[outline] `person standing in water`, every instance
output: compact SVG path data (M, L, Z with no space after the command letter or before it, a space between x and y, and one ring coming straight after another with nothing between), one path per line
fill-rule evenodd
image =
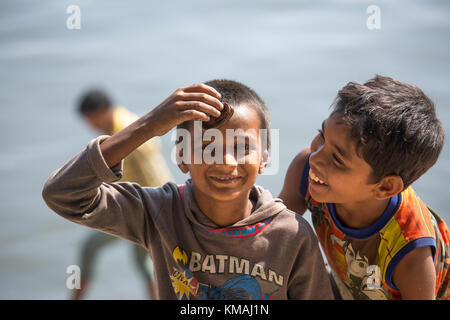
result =
M161 143L159 139L151 139L133 152L124 160L122 181L136 182L142 186L157 187L174 180L167 166L161 151ZM112 135L126 127L139 118L122 106L115 106L108 95L101 90L94 89L85 93L81 98L78 106L78 110L84 120L94 129L103 134ZM81 299L85 296L86 290L92 281L95 262L100 250L113 243L117 242L118 238L98 231L92 231L82 244L80 255L81 283L81 288L73 291L72 299ZM134 262L146 283L148 294L151 298L155 298L154 276L152 259L147 251L143 248L134 244L129 244L133 247Z

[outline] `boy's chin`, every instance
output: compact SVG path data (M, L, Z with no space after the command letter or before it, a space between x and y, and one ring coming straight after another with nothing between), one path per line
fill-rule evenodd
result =
M208 180L207 184L198 185L193 181L195 187L201 190L201 192L207 195L211 198L217 201L231 201L240 197L248 192L254 184L249 184L243 177L243 180L238 182L229 184L216 181L212 181Z
M232 201L240 197L242 193L240 192L237 192L233 193L211 193L208 195L216 201Z
M328 203L334 202L328 195L322 192L323 193L317 192L315 192L313 188L309 188L309 191L312 198L316 201L321 203L325 203L330 202Z
M221 201L230 201L240 197L248 192L249 188L248 187L244 185L239 185L241 186L229 187L223 187L211 186L208 191L209 191L209 195L216 200Z

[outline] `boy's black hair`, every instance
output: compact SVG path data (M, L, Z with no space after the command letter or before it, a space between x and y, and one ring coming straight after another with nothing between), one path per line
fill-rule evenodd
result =
M402 178L405 189L436 163L443 146L445 134L441 124L436 115L434 104L420 88L383 76L377 75L363 85L354 82L350 82L338 92L338 96L332 106L332 113L338 113L343 115L344 122L351 128L351 135L356 141L356 152L371 166L376 183L384 177L393 174L398 175Z
M78 108L79 113L85 115L91 112L94 112L102 110L106 110L112 106L112 102L108 94L101 90L97 89L93 89L83 94L80 100Z
M233 107L244 104L256 110L260 121L260 129L267 129L267 148L270 148L270 135L269 131L270 125L270 116L266 105L256 92L247 86L239 82L231 80L221 79L217 79L215 80L207 81L205 84L214 88L221 94L221 101L228 104ZM187 121L177 126L177 128L187 128L189 121Z

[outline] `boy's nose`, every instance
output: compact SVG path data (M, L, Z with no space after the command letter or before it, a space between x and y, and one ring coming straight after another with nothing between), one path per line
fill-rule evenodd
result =
M228 165L232 165L234 166L238 164L238 162L234 154L230 152L224 152L224 156L223 161L224 159L224 164Z
M318 167L322 166L324 160L323 159L323 153L322 151L323 147L321 146L319 146L315 151L311 153L309 161L310 161L310 165Z

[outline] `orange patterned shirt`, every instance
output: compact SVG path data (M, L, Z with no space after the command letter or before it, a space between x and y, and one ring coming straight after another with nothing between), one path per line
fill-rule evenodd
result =
M450 299L449 283L450 279L450 232L444 220L422 202L416 195L411 186L391 199L383 214L371 226L361 229L348 228L341 224L335 212L334 203L319 203L310 196L308 185L309 163L309 157L303 170L299 193L305 198L308 208L312 214L312 220L315 230L332 271L333 276L343 299L401 299L401 294L392 279L394 271L399 262L410 252L415 249L426 246L431 246L436 270L436 299Z

